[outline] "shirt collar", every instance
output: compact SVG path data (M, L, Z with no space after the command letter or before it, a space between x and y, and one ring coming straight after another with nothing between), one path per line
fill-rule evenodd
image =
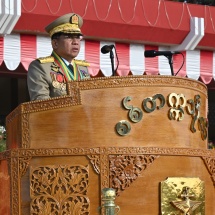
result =
M62 57L61 57L64 62L67 66L70 64L74 65L73 64L73 61L70 63L65 59Z

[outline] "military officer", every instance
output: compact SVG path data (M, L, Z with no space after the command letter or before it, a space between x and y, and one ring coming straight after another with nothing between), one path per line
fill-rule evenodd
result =
M83 23L83 19L77 14L71 13L62 16L57 19L50 24L45 28L46 32L49 33L53 50L50 56L37 59L31 62L28 70L27 81L30 98L32 100L38 100L65 95L67 94L66 87L66 82L73 80L79 80L90 77L88 70L89 63L85 61L76 60L75 58L78 54L80 50L80 45L82 37L81 27Z

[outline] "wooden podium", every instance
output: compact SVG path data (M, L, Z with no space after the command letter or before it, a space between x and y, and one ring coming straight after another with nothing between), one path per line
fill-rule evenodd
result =
M115 188L117 196L115 202L120 208L119 215L178 214L184 214L181 202L190 201L195 207L189 209L190 214L215 214L215 152L207 149L207 89L205 85L197 81L185 78L166 76L129 76L125 77L98 78L68 83L68 96L61 97L40 101L36 101L20 104L7 118L7 144L8 150L0 155L0 214L23 215L70 215L98 215L97 209L101 204L101 189L106 188ZM190 189L190 193L184 191L188 186Z

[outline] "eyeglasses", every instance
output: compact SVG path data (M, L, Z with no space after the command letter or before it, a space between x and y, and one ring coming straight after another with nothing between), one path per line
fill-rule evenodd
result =
M83 36L74 34L62 34L62 36L64 39L71 40L80 40L78 41L82 40Z

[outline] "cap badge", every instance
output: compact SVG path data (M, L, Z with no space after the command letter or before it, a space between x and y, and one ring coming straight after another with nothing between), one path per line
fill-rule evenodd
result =
M70 17L70 22L71 24L75 24L78 25L79 21L79 17L75 14Z

